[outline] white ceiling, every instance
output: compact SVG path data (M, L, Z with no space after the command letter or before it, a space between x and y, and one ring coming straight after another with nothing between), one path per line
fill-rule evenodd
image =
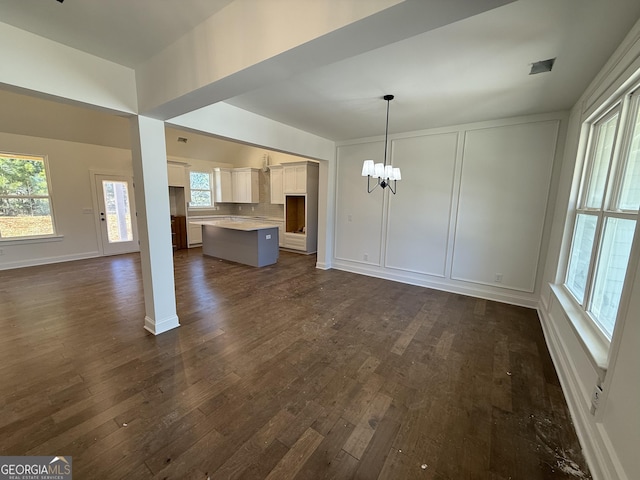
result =
M234 0L67 0L63 3L53 0L0 0L0 21L122 65L133 68L174 42L197 25L229 4Z
M397 96L391 104L390 133L569 109L640 16L640 2L635 0L519 0L513 3L399 42L335 63L306 71L227 100L231 104L333 140L343 140L383 134L386 103L380 98L388 92ZM68 0L61 4L54 0L0 0L1 21L121 64L133 67L161 50L206 18L226 6L231 0ZM558 58L552 72L529 76L530 63L554 57Z
M401 132L500 118L570 109L640 16L640 0L521 0L487 12L334 64L297 75L285 81L250 92L227 101L236 106L335 140L344 140L384 133L384 113L387 103L380 98L387 93L397 96L390 104L390 133ZM552 72L529 76L530 63L557 57Z

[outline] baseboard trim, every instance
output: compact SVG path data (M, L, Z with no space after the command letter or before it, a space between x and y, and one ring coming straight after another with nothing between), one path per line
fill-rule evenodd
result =
M475 297L528 308L536 309L538 305L538 301L533 294L520 295L507 292L497 292L490 289L476 286L472 286L459 281L451 281L443 278L439 280L433 280L400 273L391 272L388 270L381 270L339 261L333 261L331 268L335 269L398 282L453 293Z
M45 257L34 259L28 259L4 263L0 263L0 270L8 270L43 265L68 262L93 258L102 256L101 252L96 251L79 254L64 255L53 257Z
M316 264L316 268L319 269L323 270L327 270L331 269L331 265L324 262L317 262Z
M154 335L158 335L170 330L171 330L180 326L179 319L177 315L173 315L169 317L158 322L148 316L145 316L145 321L144 328L148 331Z

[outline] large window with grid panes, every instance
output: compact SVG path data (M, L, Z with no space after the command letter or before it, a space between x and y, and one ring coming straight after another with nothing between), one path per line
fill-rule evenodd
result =
M56 235L47 159L43 156L0 152L0 241L26 239L36 237L51 237Z
M637 239L636 229L640 202L640 92L637 88L616 99L609 109L590 123L580 190L573 229L572 240L565 281L565 286L588 318L595 323L602 335L610 341L615 327L632 246Z

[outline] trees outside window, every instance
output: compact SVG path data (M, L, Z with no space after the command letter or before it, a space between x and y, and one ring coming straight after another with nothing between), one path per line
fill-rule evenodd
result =
M48 176L47 163L45 157L15 154L0 153L0 239L14 239L45 236L52 236L56 234Z
M190 174L190 184L191 198L190 207L199 207L201 208L214 206L213 205L211 174L207 172L200 172L192 171Z

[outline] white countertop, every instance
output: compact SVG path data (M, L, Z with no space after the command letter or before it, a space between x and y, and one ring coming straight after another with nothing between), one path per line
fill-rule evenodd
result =
M280 217L258 216L242 215L232 214L225 214L223 215L189 215L187 221L193 223L207 220L222 220L245 221L254 221L277 222L284 222L284 218Z
M219 220L207 220L191 221L188 223L206 226L213 226L223 228L245 231L251 231L277 228L277 226L272 223L268 223L255 220L235 220L221 219Z

